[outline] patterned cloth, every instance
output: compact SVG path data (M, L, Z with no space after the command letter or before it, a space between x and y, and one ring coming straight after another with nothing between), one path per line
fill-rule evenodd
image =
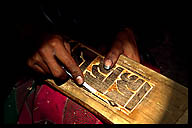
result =
M101 124L101 121L98 119L92 114L84 108L60 93L54 90L48 86L44 84L39 87L39 85L35 94L34 92L30 94L25 102L17 123L19 124L32 123L32 119L34 123L47 123L66 124ZM34 97L34 93L35 95L34 103L33 107L29 107L32 106L32 100Z
M7 107L6 119L10 121L5 123L9 123L26 124L36 123L45 124L49 123L58 124L101 124L103 123L87 110L73 101L68 98L57 91L56 91L47 85L45 84L40 85L42 86L34 86L34 83L35 84L33 79L28 79L30 80L21 81L17 83L12 92L9 96L7 101L8 101L5 105L6 109ZM11 122L10 119L14 114L15 119ZM9 111L12 110L11 112Z

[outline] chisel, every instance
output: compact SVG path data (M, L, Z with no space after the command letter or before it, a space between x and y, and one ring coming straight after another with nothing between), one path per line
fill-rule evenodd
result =
M111 105L114 107L115 105L117 108L118 105L113 101L109 99L108 98L108 97L104 95L89 85L84 81L82 85L87 89L93 94L102 100ZM67 71L65 72L72 78L73 78L71 74Z

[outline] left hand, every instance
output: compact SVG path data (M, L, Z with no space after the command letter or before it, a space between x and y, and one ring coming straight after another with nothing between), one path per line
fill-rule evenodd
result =
M106 56L104 60L105 65L105 69L109 69L113 67L117 61L120 55L122 54L135 61L139 63L140 63L140 59L138 50L137 46L133 32L129 28L125 28L124 31L122 31L118 33L116 38L115 41L114 41L111 49Z

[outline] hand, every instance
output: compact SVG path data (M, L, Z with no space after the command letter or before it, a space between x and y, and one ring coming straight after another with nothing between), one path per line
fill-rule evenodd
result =
M67 75L65 71L58 62L57 60L59 60L64 66L72 75L75 80L78 84L82 84L83 82L83 75L80 69L71 55L70 46L60 35L47 35L43 40L42 46L39 49L31 58L29 58L27 62L28 66L40 73L45 74L51 74L55 77L64 80L67 78Z
M109 69L114 66L118 59L121 54L122 54L140 63L140 59L138 50L135 39L133 32L128 28L125 28L124 31L119 32L117 35L117 36L114 41L111 49L106 56L104 60L105 65L105 69Z

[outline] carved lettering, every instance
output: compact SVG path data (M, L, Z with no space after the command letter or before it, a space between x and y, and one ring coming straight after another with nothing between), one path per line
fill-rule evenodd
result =
M146 82L136 94L131 101L127 104L126 108L129 110L133 109L136 105L143 97L149 90L151 87L147 82Z
M83 72L90 64L97 56L97 55L89 50L88 50L85 48L77 48L79 49L75 49L72 53L72 56L75 60L78 65L80 65L80 68Z
M128 78L127 74L122 74L121 77L122 80L118 80L117 83L119 86L125 86L130 89L136 91L144 81L145 80L140 79L136 80L138 77L134 75L133 75L129 77Z
M110 85L112 85L119 75L123 70L123 69L119 67L114 70L110 69L112 70L105 70L103 65L103 60L101 59L98 60L102 63L99 63L99 65L92 65L92 69L90 73L90 71L86 71L85 76L85 82L86 80L89 85L95 84L95 89L96 89L101 92L103 93L108 89ZM94 75L91 75L92 74Z
M132 69L126 67L126 68L117 64L111 69L110 70L106 70L104 69L104 65L103 58L99 56L93 52L85 48L80 47L75 49L72 54L76 61L79 65L84 74L85 81L94 88L111 99L116 103L122 106L120 108L124 107L123 111L126 110L129 112L133 111L134 109L149 92L152 88L152 85L150 85L145 76L144 76Z

